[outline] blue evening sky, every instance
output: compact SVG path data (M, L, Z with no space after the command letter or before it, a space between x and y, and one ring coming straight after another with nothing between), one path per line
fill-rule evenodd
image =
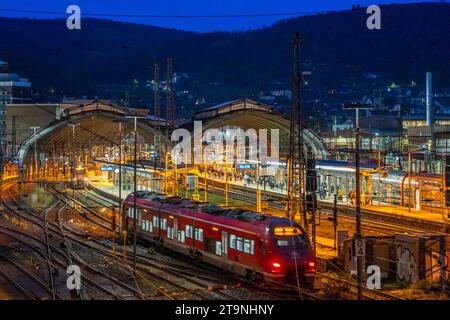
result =
M394 0L379 0L373 1L359 0L237 0L96 0L0 0L0 16L17 17L51 18L67 16L66 11L67 6L74 4L80 6L82 15L87 14L107 14L101 18L109 18L115 20L202 32L215 31L215 30L226 31L252 29L268 26L281 19L292 17L292 15L247 17L183 18L128 17L112 16L112 15L216 15L259 14L312 12L349 9L354 3L366 6L373 4L404 3L418 2L420 1ZM3 11L6 9L55 12L49 13ZM424 0L420 2L433 2Z

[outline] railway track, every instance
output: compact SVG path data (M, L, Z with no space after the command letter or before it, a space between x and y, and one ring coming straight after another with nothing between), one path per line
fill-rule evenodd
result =
M181 273L174 270L168 270L163 266L154 264L144 261L140 261L137 269L139 272L135 274L140 277L145 281L149 281L148 277L159 282L164 282L179 292L186 292L198 298L207 299L211 298L211 295L215 296L214 299L218 296L223 299L237 299L236 297L220 290L220 286L214 285L201 280L191 278L186 276ZM105 247L103 243L94 239L90 239L90 241L95 243L101 247L86 244L86 243L77 240L78 244L92 248L104 255L114 259L128 266L128 260L117 256L113 257L110 251L110 247ZM195 288L187 288L184 286L180 285L180 282L187 282L197 287ZM61 193L56 188L52 188L58 195L59 200ZM168 275L173 276L178 280L176 281L169 279ZM227 290L231 286L223 286L223 290ZM68 202L74 200L66 196ZM94 210L89 209L89 212L96 214ZM148 272L150 267L152 269L150 273Z
M78 256L71 253L75 261L81 265L92 274L105 278L117 286L126 291L124 294L131 296L143 297L142 293L126 284L105 273L90 266ZM123 299L121 296L115 293L82 274L82 280L92 288L98 289L102 293L117 299ZM50 252L58 254L63 260L57 259L53 255L53 261L55 262L63 268L64 273L70 261L68 258L67 254L53 244L50 244ZM29 214L23 214L22 218L30 223L39 227L44 231L45 227L41 224L44 218L29 211L24 211ZM19 229L20 230L10 230L20 234L22 236L35 241L46 248L47 242L27 233L23 230ZM55 223L47 221L48 234L57 234L59 228ZM15 211L14 205L4 198L3 200L6 205L13 213L18 214ZM48 259L48 252L40 252L41 248L34 247L33 249L39 253L44 259ZM21 241L24 246L30 245L25 241ZM77 239L71 238L71 240L76 240L81 241Z
M191 267L190 273L184 265L175 263L169 264L163 261L155 261L144 254L138 254L137 259L137 266L136 271L130 273L134 275L136 283L138 278L141 283L147 283L158 291L151 297L162 297L170 299L175 299L188 297L200 299L218 299L237 300L241 299L245 291L258 290L260 295L273 299L296 299L299 295L298 291L291 288L278 289L277 291L261 288L252 287L242 281L230 281L231 278L223 277L212 271L207 273L201 268ZM47 236L41 245L49 245L46 255L53 258L55 255L64 256L67 261L71 259L79 263L84 264L86 269L89 269L89 264L82 261L81 257L73 251L72 244L76 247L83 247L87 250L93 250L97 254L103 256L118 263L124 268L130 269L130 253L126 257L112 256L111 245L91 237L86 241L86 235L61 221L61 214L71 202L78 201L77 206L72 206L73 211L81 209L86 212L84 219L89 215L96 216L96 220L100 221L100 214L91 208L86 209L81 202L63 193L58 193L56 189L48 188L48 193L57 194L55 204L40 215L39 220L33 213L29 213L22 218L33 220L47 229ZM48 236L50 234L57 234L65 245L65 253L61 252L60 248L56 248ZM301 295L306 299L321 299L317 292L302 290ZM148 298L138 290L134 289L133 295L140 298ZM49 217L56 213L57 223L49 221ZM101 228L111 231L111 226L103 222ZM105 203L98 198L98 205L103 207ZM165 283L165 289L157 288L161 283ZM100 271L94 268L89 271L93 273ZM89 197L90 201L94 202L94 197ZM54 264L61 263L56 258ZM83 281L90 282L84 278Z
M35 300L40 300L41 298L39 295L34 293L28 289L18 281L14 279L11 275L11 271L7 272L1 270L5 268L4 266L0 270L0 276L6 280L10 284L26 299ZM25 269L21 266L2 254L0 254L0 260L5 261L9 263L15 267L15 271L19 270L28 278L32 280L37 282L45 288L47 288L46 284L41 282L40 278L36 281L36 277L30 273Z
M44 234L46 250L47 250L47 256L48 272L49 276L50 286L52 290L52 299L55 300L56 296L56 289L54 275L54 267L52 259L52 252L51 245L49 240L49 236L48 225L47 216L48 212L58 205L59 201L58 201L48 208L44 210L41 214L43 225Z
M357 293L358 287L354 281L333 275L325 273L317 273L328 282L332 282L332 283L341 285L344 284L348 289L347 293L353 296L357 297ZM382 291L369 289L362 284L362 290L363 298L369 300L404 300L401 298Z

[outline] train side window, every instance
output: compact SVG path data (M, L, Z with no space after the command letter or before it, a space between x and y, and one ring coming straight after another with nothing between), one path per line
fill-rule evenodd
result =
M173 234L174 230L172 226L171 228L170 225L167 229L167 238L172 239L173 239L174 235Z
M232 249L236 249L236 236L232 234L230 234L230 248Z
M194 232L194 236L195 240L202 241L203 241L203 229L201 228L195 228Z
M239 237L236 237L236 249L239 251L243 251L243 238Z
M220 241L216 241L216 255L221 256L222 254L222 243Z
M178 236L177 238L178 242L183 243L185 242L185 231L178 231Z
M250 253L250 241L249 239L245 239L244 237L243 242L243 249L245 250L242 250L246 253Z
M161 229L163 230L167 230L167 219L163 218L161 220Z
M250 240L250 239L243 238L243 251L246 253L250 254L254 254L254 240Z
M148 221L147 219L147 231L152 232L153 232L153 225L152 221Z
M157 216L153 216L153 226L155 226L155 228L159 228L159 220L158 222L159 218Z
M192 238L193 236L193 227L190 225L186 225L185 228L185 233L187 238Z
M152 226L152 222L148 220L142 220L142 228L145 232L146 231L152 232L153 230Z

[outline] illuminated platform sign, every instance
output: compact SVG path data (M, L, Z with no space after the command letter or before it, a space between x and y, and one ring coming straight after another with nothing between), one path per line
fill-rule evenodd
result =
M238 169L255 169L256 165L254 164L238 164Z
M113 171L113 167L109 166L101 166L100 169L102 171Z

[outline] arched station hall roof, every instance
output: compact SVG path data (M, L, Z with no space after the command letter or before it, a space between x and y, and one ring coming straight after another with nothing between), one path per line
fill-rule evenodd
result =
M279 129L280 145L280 157L286 157L289 152L289 136L290 120L282 114L273 111L272 107L268 105L251 99L246 98L227 102L208 108L201 110L194 114L194 120L202 120L203 131L213 128L222 128L228 126L235 126L245 130L252 128L256 130L263 129ZM316 159L327 159L327 151L319 136L311 130L305 127L304 132L304 140L312 149ZM193 129L193 122L183 126L189 130Z
M147 119L146 110L140 109L129 109L106 101L98 100L93 100L88 102L64 109L59 116L59 119L52 122L45 128L23 141L17 153L19 164L22 165L24 160L29 154L30 149L37 143L38 149L48 154L52 154L55 149L59 155L64 147L66 152L70 151L69 147L75 146L78 150L90 147L97 144L110 145L117 145L119 141L119 122L122 128L122 140L134 131L134 120L125 118L136 116L142 118L137 120L138 132L139 137L153 145L155 132L153 126L152 119ZM163 134L161 137L162 143L166 142Z

